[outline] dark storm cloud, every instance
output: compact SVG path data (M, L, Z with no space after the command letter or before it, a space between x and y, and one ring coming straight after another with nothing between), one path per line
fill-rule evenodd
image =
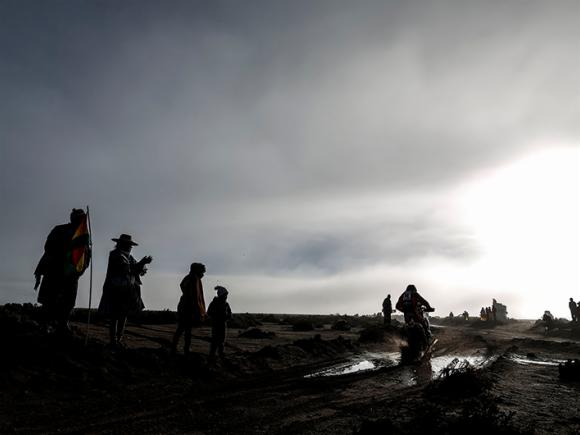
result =
M577 19L580 7L574 2L345 2L54 2L0 1L0 128L3 262L0 272L5 283L28 280L50 227L65 220L71 207L92 204L98 267L101 273L111 237L127 231L142 241L141 251L155 254L157 269L178 272L193 258L205 258L221 274L245 272L272 275L290 273L333 274L353 264L400 263L426 255L469 259L478 249L460 227L425 217L422 208L400 219L387 216L377 223L373 209L360 210L360 221L339 225L310 224L310 215L321 210L300 204L343 195L351 199L370 190L380 197L417 191L442 195L441 191L484 168L505 163L549 139L573 140L578 137L578 106L574 102L579 72ZM357 207L345 200L329 204L328 220L344 218L344 211ZM267 219L278 210L262 206L287 197L287 219ZM263 218L248 220L253 211Z

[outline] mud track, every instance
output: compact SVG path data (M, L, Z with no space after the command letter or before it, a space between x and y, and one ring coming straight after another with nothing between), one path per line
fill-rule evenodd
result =
M244 433L261 434L284 433L302 434L373 433L424 433L425 422L434 422L429 433L452 433L464 423L461 416L476 408L481 413L469 418L498 419L509 433L579 433L580 384L560 382L556 362L580 356L579 342L542 337L528 332L528 325L517 324L488 330L454 326L434 329L439 341L432 363L413 367L385 364L369 370L336 376L310 376L326 369L367 359L388 359L397 349L397 337L388 337L381 343L356 345L357 332L341 333L328 330L298 333L283 326L265 324L261 329L275 333L275 338L264 340L243 339L231 330L227 358L212 363L205 357L209 330L202 328L195 333L193 357L186 361L183 357L171 358L166 347L174 325L130 326L126 350L113 355L103 347L107 329L95 326L89 349L85 351L79 343L56 350L41 342L32 350L13 345L12 352L21 352L27 361L15 359L2 379L0 433ZM448 391L439 385L437 361L449 361L454 358L476 358L481 364L475 376L482 377L483 390L474 392Z

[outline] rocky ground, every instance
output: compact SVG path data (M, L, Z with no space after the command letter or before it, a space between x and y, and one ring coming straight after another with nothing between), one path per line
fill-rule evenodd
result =
M563 323L554 334L531 322L512 322L501 326L475 321L442 323L433 330L439 341L431 360L417 366L401 366L398 362L399 335L396 327L384 331L379 318L236 315L229 331L226 358L210 361L207 356L210 327L195 329L191 357L171 356L169 345L174 326L171 313L162 313L152 321L129 324L124 350L113 351L106 346L107 330L104 323L92 324L86 340L86 323L73 322L74 335L63 341L42 329L36 308L12 305L0 307L0 337L3 349L0 365L0 433L214 433L289 434L424 433L580 433L580 382L559 377L558 363L580 357L580 342L574 329Z

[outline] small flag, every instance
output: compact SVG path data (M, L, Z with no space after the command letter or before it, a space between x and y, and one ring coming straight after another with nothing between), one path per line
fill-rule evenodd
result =
M82 218L80 223L75 232L71 240L70 250L67 254L67 272L81 274L89 267L91 252L91 240L87 222L88 215L86 213Z

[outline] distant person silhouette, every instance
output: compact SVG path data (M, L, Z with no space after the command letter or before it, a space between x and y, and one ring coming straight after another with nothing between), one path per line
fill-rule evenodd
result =
M554 322L554 317L551 313L550 311L546 310L544 313L542 317L542 321L544 322L545 333L548 333L549 330L551 330L553 322Z
M206 310L203 290L202 279L206 271L205 265L198 263L193 263L190 267L190 273L182 279L180 286L182 293L177 309L178 319L177 329L174 335L172 345L172 351L175 355L181 335L185 333L184 354L187 355L190 349L191 341L192 327L201 325L206 316Z
M35 277L35 290L39 288L38 293L38 301L43 307L43 313L48 327L53 322L56 326L56 332L60 334L70 334L70 328L68 322L71 313L75 305L78 287L78 281L90 263L90 249L88 232L78 231L86 222L86 213L81 209L72 209L69 223L56 226L48 235L44 248L44 253L39 262L34 273ZM73 251L78 248L82 249L83 259L73 257Z
M146 267L152 260L152 256L145 256L138 263L131 254L132 247L137 245L129 234L121 234L119 238L112 238L116 243L116 247L109 255L106 278L103 287L103 291L99 306L99 312L110 320L110 344L113 349L122 345L123 333L127 317L130 312L140 311L144 309L144 304L141 297L141 278L147 271Z
M389 293L386 298L384 300L382 304L382 310L384 317L384 325L391 325L391 316L393 311L392 308L391 296Z
M227 302L228 290L224 287L220 286L216 286L217 295L212 301L208 307L207 313L211 320L212 324L212 335L209 355L212 360L215 357L216 349L220 357L224 357L224 347L226 336L227 321L231 319L232 315L231 308Z
M577 322L578 320L578 306L574 300L572 299L574 298L570 298L569 304L569 308L571 313L572 322Z

